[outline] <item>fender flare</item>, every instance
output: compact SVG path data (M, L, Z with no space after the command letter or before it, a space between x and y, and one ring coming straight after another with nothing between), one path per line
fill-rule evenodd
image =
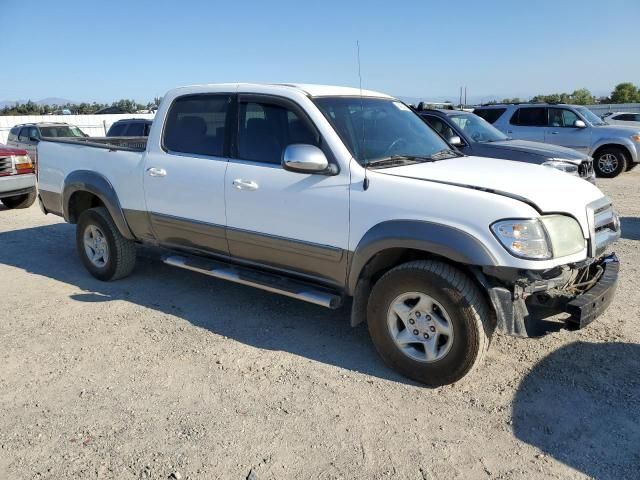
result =
M350 265L347 281L347 289L350 295L355 291L362 271L372 258L382 251L397 248L419 250L445 258L458 263L476 266L494 266L498 264L495 258L482 242L470 234L455 227L426 221L412 220L393 220L379 223L366 232L351 256Z
M82 170L78 170L70 173L65 179L63 187L63 196L62 200L63 214L64 219L70 223L76 223L78 219L70 217L69 204L74 193L79 192L88 192L98 197L107 209L119 231L124 237L130 240L136 240L127 223L117 195L113 186L104 176L94 171Z
M629 140L613 137L615 138L603 138L599 139L594 143L592 147L591 154L594 155L596 151L602 147L610 145L620 147L625 149L629 156L629 160L634 163L640 161L637 155L636 150L631 140Z

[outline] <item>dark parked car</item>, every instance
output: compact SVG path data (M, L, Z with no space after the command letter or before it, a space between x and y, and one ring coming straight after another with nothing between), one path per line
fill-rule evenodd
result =
M592 158L587 155L568 148L537 142L512 139L494 127L482 118L472 113L455 110L423 110L418 112L426 122L448 141L466 154L470 155L488 157L539 164L554 168L581 177L595 184L595 177Z
M146 119L122 119L124 120L119 120L113 123L106 134L107 137L145 137L149 135L150 127L151 129L152 120Z

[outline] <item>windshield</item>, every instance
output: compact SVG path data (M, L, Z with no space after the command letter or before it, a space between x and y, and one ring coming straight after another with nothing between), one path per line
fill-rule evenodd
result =
M421 118L402 103L396 100L365 97L324 97L313 100L335 129L353 156L361 165L392 157L430 157L450 148Z
M585 107L574 107L590 124L595 125L607 125L604 121L592 112L592 111Z
M40 127L41 137L86 137L87 135L82 132L79 128L75 126L63 125L55 126Z
M505 135L482 118L473 114L455 114L447 116L449 117L473 142L490 142L503 141L509 139L509 137Z

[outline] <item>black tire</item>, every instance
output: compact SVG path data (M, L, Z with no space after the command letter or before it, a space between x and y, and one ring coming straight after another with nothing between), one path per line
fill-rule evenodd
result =
M368 324L370 335L377 350L385 362L404 376L430 386L440 386L456 382L469 373L481 363L494 329L494 317L478 287L469 277L457 268L439 261L424 260L405 263L389 271L377 281L372 290L368 305ZM443 357L427 363L416 360L403 352L393 338L388 321L391 306L395 299L407 292L418 292L426 294L442 306L448 316L453 333L450 347Z
M81 259L84 265L91 274L98 279L104 281L116 280L128 276L134 269L136 258L136 251L135 242L127 239L122 236L106 208L98 207L85 210L78 219L76 231L76 246ZM102 266L95 265L86 252L84 240L85 232L89 226L97 227L105 239L108 253L108 257Z
M630 171L634 169L638 166L638 163L630 162L629 162L627 166L627 171Z
M1 200L4 205L9 209L24 209L28 208L33 205L36 199L36 193L35 189L27 194L17 195L19 196L6 197Z
M613 178L626 171L628 163L627 154L622 148L614 147L605 147L600 149L594 157L593 165L597 176L603 178ZM605 157L607 157L615 163L610 167L607 166Z

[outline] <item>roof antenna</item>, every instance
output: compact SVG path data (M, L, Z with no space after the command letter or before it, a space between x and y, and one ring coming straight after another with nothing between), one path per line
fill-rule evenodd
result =
M363 107L362 81L361 70L360 51L359 40L356 41L357 51L358 70L359 82L360 95L361 111L362 133L362 147L363 159L365 163L364 168L365 168L363 184L363 190L366 191L369 187L369 180L367 172L368 170L368 163L366 159L365 134L364 105Z

